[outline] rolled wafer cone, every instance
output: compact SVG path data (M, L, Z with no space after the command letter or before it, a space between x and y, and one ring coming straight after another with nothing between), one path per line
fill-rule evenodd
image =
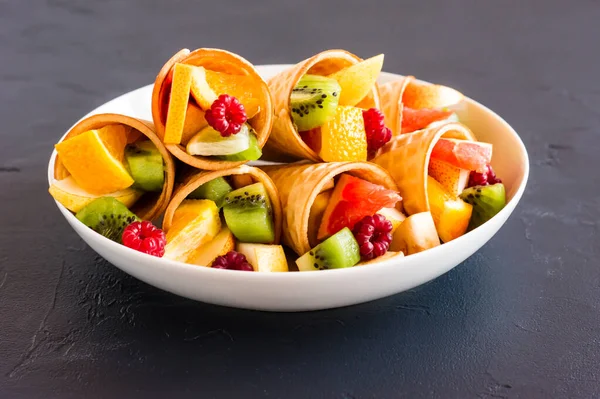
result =
M407 86L414 77L412 76L406 76L394 81L388 82L379 86L380 99L381 103L381 109L384 114L386 126L392 130L392 135L395 136L401 134L403 104L402 101L402 96Z
M259 147L263 148L270 134L273 120L273 105L270 92L266 83L260 76L252 64L240 56L224 50L205 48L201 48L191 52L187 49L182 49L166 62L158 74L154 84L152 96L152 115L158 137L164 137L166 120L173 68L176 63L182 63L197 66L201 66L209 70L236 75L242 75L251 77L259 89L260 110L253 118L248 121L256 133ZM184 146L180 144L166 144L165 147L176 157L183 162L198 169L211 170L220 170L227 169L244 164L249 161L225 161L203 156L188 154ZM183 137L189 140L189 131ZM187 122L187 126L200 125Z
M282 208L278 191L274 183L268 175L263 171L257 168L246 165L242 165L236 167L224 170L206 171L200 171L196 170L196 173L190 173L190 169L186 170L187 177L184 182L178 185L166 209L163 220L162 229L166 233L172 225L174 213L179 206L187 197L193 191L203 184L216 178L237 175L245 175L250 176L255 183L262 182L269 196L272 205L275 240L275 244L279 244L282 228Z
M403 198L404 208L409 215L430 211L427 193L427 179L430 156L434 146L441 137L469 140L476 140L475 136L465 125L458 123L448 123L437 127L418 131L413 133L403 134L395 137L380 149L377 154L371 161L387 170L393 178L399 189L400 194Z
M316 162L322 161L318 154L314 151L302 140L293 123L290 106L290 95L300 79L306 74L312 74L326 76L352 65L362 61L359 57L344 50L327 50L303 61L283 71L269 80L268 84L273 99L274 109L274 120L271 135L266 145L265 160L269 154L283 154L296 159L306 159ZM374 85L373 89L359 105L364 108L380 107L378 85Z
M69 131L64 140L71 138L93 129L99 129L107 125L118 124L126 126L132 129L129 134L130 138L138 137L139 133L151 140L162 156L165 166L165 179L162 191L159 193L146 193L135 204L130 210L143 220L153 220L163 213L171 197L173 191L175 175L175 165L172 157L156 134L152 122L124 115L107 113L93 115L79 122ZM69 173L60 160L58 154L55 159L54 170L54 176L56 180L61 180L69 176Z
M302 161L293 164L261 167L272 179L278 189L283 209L283 233L282 242L291 248L300 256L311 249L308 236L308 227L310 211L316 197L329 182L336 176L342 173L348 173L373 183L381 185L388 189L397 191L397 187L388 172L376 165L366 162L346 162L312 163L308 161Z

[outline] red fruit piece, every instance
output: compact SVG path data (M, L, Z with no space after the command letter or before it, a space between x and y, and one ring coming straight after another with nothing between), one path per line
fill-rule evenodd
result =
M340 230L345 227L352 229L358 221L367 216L373 215L382 208L388 208L393 207L397 202L401 200L401 196L396 192L385 188L381 186L347 174L342 174L335 187L326 209L319 229L318 236L319 240L323 239L336 233Z
M391 130L385 126L384 119L384 114L379 110L375 108L371 108L371 109L363 111L363 116L367 141L367 145L369 154L372 155L390 140L392 136Z
M453 139L445 139L443 138L438 140L432 151L431 157L451 164L459 168L480 172L487 172L487 165L490 163L492 155L492 145L488 143L477 142L465 140Z
M430 123L446 119L452 115L453 111L447 111L435 109L430 109L426 108L422 109L415 109L404 107L402 113L402 133L408 133L423 129L429 125Z
M353 231L354 236L358 242L362 261L370 260L383 255L389 250L392 239L392 225L390 221L386 219L383 215L377 214L371 216L366 216L355 224Z
M490 164L486 165L486 170L482 173L475 171L471 171L469 178L469 181L467 187L481 186L497 184L498 183L502 183L501 179L497 177Z
M134 222L128 225L124 230L122 236L123 245L133 249L153 256L162 257L165 252L166 238L164 232L160 229L156 227L149 221L143 221L141 222Z
M210 109L205 112L205 119L211 127L220 132L221 136L226 137L230 136L239 132L242 126L247 120L246 112L243 105L234 97L226 94L222 94L212 104Z
M222 256L217 257L212 263L211 267L217 269L224 269L244 271L254 271L254 269L250 263L249 263L244 255L235 251L231 251L226 254Z

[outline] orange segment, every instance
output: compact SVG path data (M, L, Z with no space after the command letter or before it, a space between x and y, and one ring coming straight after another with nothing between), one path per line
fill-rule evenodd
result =
M366 135L364 127L364 122L361 109L349 106L338 106L335 116L321 127L321 148L320 155L323 160L327 162L344 161L367 161L367 148Z
M355 106L370 92L378 77L383 65L384 55L380 55L373 57L343 69L329 76L337 80L341 87L341 91L339 101L339 105L344 105Z
M181 141L182 144L187 144L191 138L209 124L204 117L204 112L196 105L190 102L188 103Z
M100 137L98 130L91 130L59 143L55 146L63 164L79 186L91 194L102 195L125 189L133 184L134 180L130 176L121 162L113 156ZM110 143L114 150L115 143Z
M430 108L441 108L450 106L458 103L462 101L464 97L463 94L449 87L426 83L422 83L412 80L407 86L402 97L402 102L406 108L407 107L415 109Z
M131 129L131 127L119 124L115 124L111 125L107 125L97 131L101 140L114 158L122 162L124 157L124 150L128 140L128 134Z
M236 97L244 106L248 119L256 115L260 110L260 104L261 88L256 86L251 77L242 75L233 75L225 73L208 70L202 67L195 67L193 82L191 89L191 93L202 109L206 110L210 108L213 102L222 94L227 94Z
M472 211L472 206L449 193L444 189L442 185L430 176L428 176L427 185L427 190L430 209L440 239L444 242L448 242L463 235L467 230Z
M195 250L199 247L213 240L221 228L221 221L219 215L219 210L214 202L209 200L184 200L175 211L172 224L166 234L167 243L165 249L165 257L175 260L186 262L191 256L195 255Z
M184 64L177 63L174 68L173 79L168 109L167 119L163 141L166 143L179 144L181 141L186 115L192 81L192 75L194 67Z

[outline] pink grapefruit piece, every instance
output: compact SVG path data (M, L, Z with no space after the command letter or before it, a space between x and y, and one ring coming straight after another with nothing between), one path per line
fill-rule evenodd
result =
M440 138L435 145L431 154L431 159L437 159L455 166L462 169L481 172L486 171L486 165L491 162L492 152L492 145L488 143L477 142L465 140Z

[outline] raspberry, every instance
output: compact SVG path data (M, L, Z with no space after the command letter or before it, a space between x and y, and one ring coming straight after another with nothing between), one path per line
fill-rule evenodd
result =
M374 215L365 217L354 225L353 233L359 245L361 257L362 260L369 260L384 255L388 250L392 240L392 223L382 215L376 214Z
M390 129L385 126L383 113L379 110L375 108L372 108L363 112L363 116L367 140L368 151L370 155L374 155L374 153L391 139L392 133Z
M134 222L128 225L124 230L122 236L123 245L133 249L153 256L162 257L165 252L166 238L164 232L160 229L156 227L149 221L143 221L141 222Z
M226 254L222 256L217 257L213 262L211 266L213 268L220 269L224 269L244 271L254 271L254 269L250 263L249 263L244 255L235 251L231 251Z
M491 185L502 182L502 180L497 177L492 168L488 163L486 172L480 173L475 171L471 171L469 179L468 187L480 186Z
M218 131L219 131L222 137L227 137L238 133L243 125L247 120L247 116L243 105L239 102L237 98L226 94L222 94L212 103L211 108L205 112L205 118L209 125Z

